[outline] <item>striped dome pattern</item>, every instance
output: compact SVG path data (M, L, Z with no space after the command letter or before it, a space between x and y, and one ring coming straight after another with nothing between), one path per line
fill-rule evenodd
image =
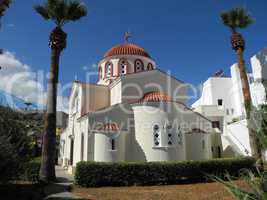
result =
M110 49L105 53L104 58L113 56L122 55L134 55L143 56L149 58L150 58L150 55L141 47L134 44L130 44L126 43L125 44L121 44L113 47Z

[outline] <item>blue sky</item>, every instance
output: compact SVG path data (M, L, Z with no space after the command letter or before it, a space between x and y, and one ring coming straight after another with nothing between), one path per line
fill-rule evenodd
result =
M266 46L267 42L267 26L266 22L267 16L267 0L207 0L203 1L189 0L168 0L164 1L146 0L83 0L88 7L89 13L87 17L78 22L67 24L64 29L68 34L68 42L67 49L62 53L59 79L62 84L73 81L76 77L80 80L85 80L85 69L90 71L95 70L92 66L99 61L107 50L114 45L123 42L122 36L125 31L130 30L133 36L131 41L145 48L156 61L162 70L170 70L172 74L183 81L197 85L204 81L218 69L223 69L229 75L229 66L235 62L235 56L230 47L229 41L230 31L222 25L219 16L220 12L236 6L243 6L247 8L255 19L255 23L247 29L242 31L247 43L245 55L246 60ZM45 21L33 11L32 6L44 0L13 0L11 7L2 20L2 29L0 33L0 43L2 48L15 54L16 58L31 67L33 71L42 70L48 71L50 62L50 50L48 46L48 33L53 29L53 24Z

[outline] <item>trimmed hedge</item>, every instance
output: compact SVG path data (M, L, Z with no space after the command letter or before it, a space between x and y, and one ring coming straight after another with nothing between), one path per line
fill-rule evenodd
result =
M79 185L85 187L114 186L148 185L156 185L177 184L186 181L194 182L199 181L205 181L208 174L210 175L223 176L226 172L233 176L239 176L241 169L248 169L255 170L255 159L248 157L243 157L245 158L218 159L203 161L188 161L166 162L143 162L129 163L123 162L115 163L93 162L90 161L86 162L79 162L76 167L75 176L75 182Z

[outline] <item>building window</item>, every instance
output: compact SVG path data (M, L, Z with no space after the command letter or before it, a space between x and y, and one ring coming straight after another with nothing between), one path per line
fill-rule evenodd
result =
M178 144L182 145L183 141L183 137L182 132L180 126L178 128L177 134L178 140Z
M85 160L84 159L84 135L82 132L81 139L81 161Z
M223 100L222 99L218 99L218 106L222 106L223 104Z
M212 124L212 128L216 128L220 129L220 122L218 121L213 121Z
M108 78L112 76L113 76L113 64L111 62L107 62L105 65L105 77Z
M129 64L127 60L123 58L119 60L118 67L118 75L124 75L128 73L128 68Z
M148 63L147 68L147 70L153 70L153 66L152 63Z
M226 114L229 115L229 109L227 107L226 111Z
M112 138L110 141L111 145L111 150L116 150L116 146L115 139Z
M170 124L166 124L166 130L168 141L167 139L168 142L168 144L170 147L173 143L172 126Z
M158 126L157 124L153 126L153 130L154 140L154 146L158 147L159 145L160 147L160 129L159 124Z
M142 60L138 59L136 60L135 61L135 72L139 72L144 71L144 65Z

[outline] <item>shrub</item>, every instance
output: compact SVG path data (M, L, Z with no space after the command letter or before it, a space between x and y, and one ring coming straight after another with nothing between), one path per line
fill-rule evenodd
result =
M76 167L75 178L76 184L85 187L112 186L148 185L156 185L175 184L187 181L191 182L196 181L205 180L207 174L211 174L221 176L227 172L232 175L237 176L240 170L245 168L254 170L255 160L249 157L244 157L246 158L220 159L201 161L188 161L166 162L144 162L128 163L124 162L114 163L92 162L79 162Z
M41 164L40 159L35 159L25 164L24 169L24 178L25 180L30 181L34 183L40 182L39 181L39 173Z
M0 183L4 183L9 181L15 179L18 174L19 169L20 170L19 166L18 157L15 150L14 146L9 142L9 138L5 136L0 135L0 162L0 170L1 174L0 179Z

